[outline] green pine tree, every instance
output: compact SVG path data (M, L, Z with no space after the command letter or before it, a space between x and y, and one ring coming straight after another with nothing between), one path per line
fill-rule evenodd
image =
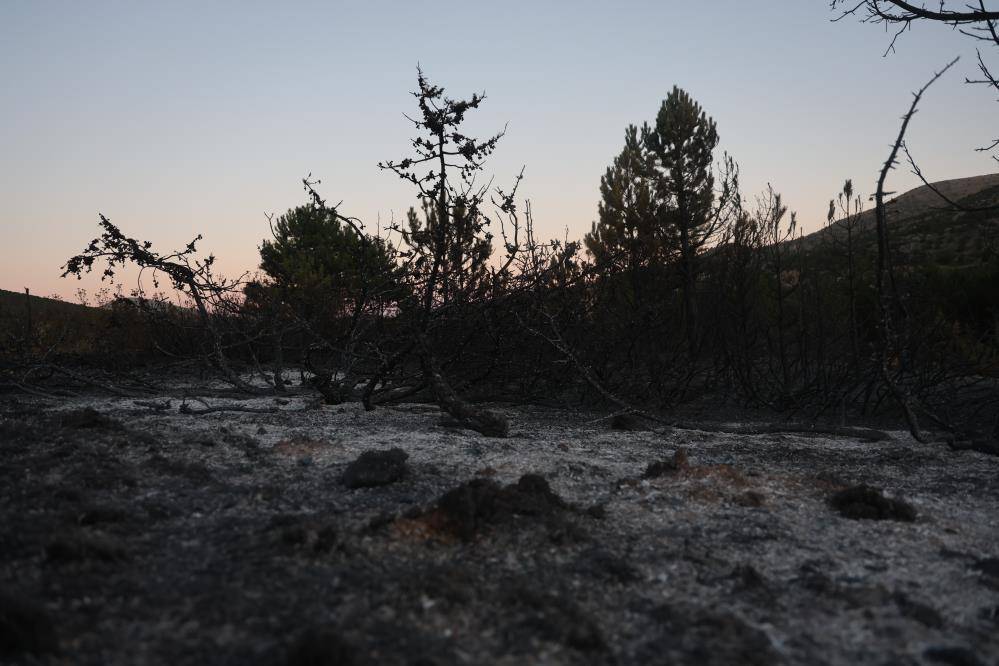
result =
M263 241L259 249L261 259L260 268L269 278L267 285L270 297L294 308L297 313L307 319L325 321L346 314L357 306L359 301L385 295L386 290L391 290L397 273L391 248L379 238L370 238L366 242L351 228L339 219L334 211L310 206L300 206L279 217L272 226L272 239Z
M654 213L654 202L643 149L636 126L629 125L625 133L625 146L600 181L601 200L598 207L599 222L594 222L591 231L585 238L585 245L597 264L612 270L634 270L648 265L656 256L661 245Z
M714 152L719 140L715 123L686 92L675 86L660 107L654 124L642 126L640 136L634 126L628 127L624 149L602 178L599 218L586 238L586 246L594 260L618 269L665 265L674 261L679 275L682 295L684 331L691 353L696 352L697 336L696 286L699 269L699 254L715 239L730 215L739 209L737 170L733 160L726 155L721 164L721 187L716 189Z

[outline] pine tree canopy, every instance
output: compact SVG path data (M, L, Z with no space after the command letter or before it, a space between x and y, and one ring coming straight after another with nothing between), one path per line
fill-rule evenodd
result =
M364 289L372 293L383 290L392 279L395 269L390 249L381 239L368 237L366 242L350 227L337 219L335 212L306 205L292 209L277 219L273 225L273 239L263 241L260 248L261 268L270 280L270 286L280 289L282 300L324 303L335 313Z
M625 146L601 179L598 218L584 242L595 261L615 269L634 268L656 263L665 263L678 256L690 258L712 239L718 225L716 203L713 153L719 141L716 124L685 91L675 86L662 103L653 125L645 122L640 131L632 124L625 131ZM726 179L726 197L734 182ZM728 159L725 166L735 167Z

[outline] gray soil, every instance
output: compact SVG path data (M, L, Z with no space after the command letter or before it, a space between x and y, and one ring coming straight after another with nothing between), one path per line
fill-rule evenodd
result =
M130 399L85 398L61 401L0 397L0 663L39 664L998 664L999 648L999 458L916 443L899 431L883 442L776 434L752 435L683 430L616 431L592 414L522 408L504 410L512 425L509 439L490 439L442 424L437 408L408 404L367 413L358 405L309 408L303 399L240 401L243 406L280 408L274 413L179 414L177 398L164 410L136 406Z

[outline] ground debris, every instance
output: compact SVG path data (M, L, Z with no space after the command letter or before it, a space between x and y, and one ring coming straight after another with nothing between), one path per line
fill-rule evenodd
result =
M830 499L830 505L843 516L852 519L889 520L911 522L916 519L916 511L912 506L903 500L886 498L880 489L865 485L859 485L847 488L834 494Z
M821 663L827 666L996 662L999 576L993 518L999 514L999 485L994 458L921 445L899 431L882 443L836 436L710 432L611 431L593 414L521 406L504 409L519 426L511 438L487 441L475 433L437 428L438 407L416 406L368 411L352 403L307 412L222 412L201 418L136 407L131 398L71 397L57 405L27 399L12 408L0 400L0 597L37 602L13 624L0 606L0 645L17 626L19 654L0 653L1 663L176 664L375 663L396 666L423 664L636 664ZM854 484L900 492L926 517L917 524L846 520L830 507L829 496ZM409 467L404 481L354 491L338 481L365 454L395 450L388 458ZM125 427L62 427L59 414L89 408ZM663 462L659 479L641 477L652 461Z

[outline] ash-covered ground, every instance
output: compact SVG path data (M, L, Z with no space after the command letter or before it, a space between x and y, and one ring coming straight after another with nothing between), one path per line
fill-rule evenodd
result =
M885 441L775 434L753 436L682 430L615 431L595 414L525 408L503 409L513 425L509 439L491 439L443 424L437 407L412 404L366 412L358 405L307 407L305 399L238 401L242 407L277 407L280 412L181 414L176 397L159 410L124 398L47 399L0 397L0 663L49 664L999 664L999 458L915 442L899 431ZM238 404L215 398L192 406Z

